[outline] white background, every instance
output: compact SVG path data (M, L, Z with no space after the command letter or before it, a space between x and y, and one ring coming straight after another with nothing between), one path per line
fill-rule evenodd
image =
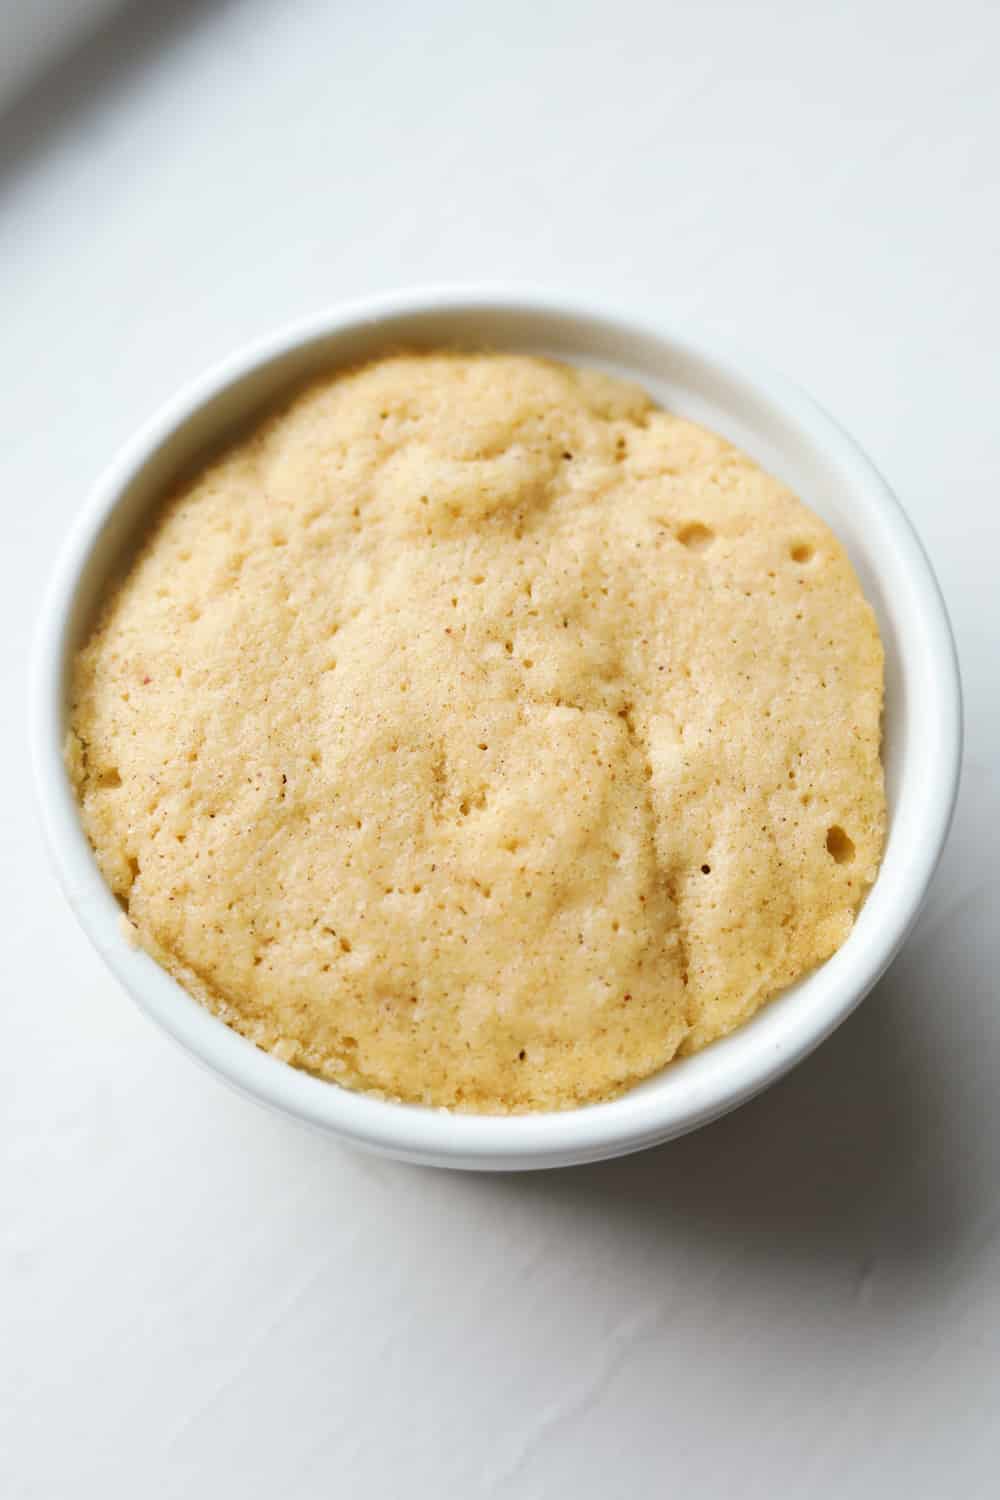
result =
M0 1494L7 1500L374 1497L819 1497L986 1497L999 1493L1000 1223L998 757L1000 420L1000 9L993 0L809 0L498 4L211 0L130 9L0 120L0 565L3 833L0 849ZM703 1133L629 1161L526 1178L447 1175L359 1157L233 1096L155 1033L108 977L69 916L39 847L23 739L24 665L40 589L61 535L93 477L132 428L181 383L244 339L326 302L411 282L494 278L541 282L703 320L799 379L853 431L900 493L934 558L955 622L967 693L967 761L955 831L920 926L888 977L830 1043L772 1092Z
M42 75L46 67L65 57L79 41L125 4L128 0L0 0L0 109L4 109Z

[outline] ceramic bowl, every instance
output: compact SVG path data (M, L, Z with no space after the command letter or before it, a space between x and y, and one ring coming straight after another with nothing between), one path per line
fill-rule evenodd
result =
M124 987L145 1011L196 1058L244 1092L352 1143L421 1164L499 1170L559 1166L624 1154L690 1131L757 1094L813 1050L858 1004L890 963L918 913L945 839L956 795L961 752L961 705L958 669L946 610L928 560L903 510L859 447L800 390L750 357L660 316L630 313L534 291L441 289L380 297L329 310L242 350L182 391L129 442L92 490L60 554L40 620L32 671L31 734L44 828L65 893L85 930ZM737 1032L663 1071L615 1100L568 1111L511 1117L471 1115L381 1101L312 1077L265 1054L203 1009L154 961L126 941L119 907L97 871L63 764L67 673L72 654L124 553L179 470L302 378L402 345L522 351L604 368L640 383L665 407L717 429L787 483L842 538L878 619L886 654L884 753L890 814L888 840L880 873L845 944L828 962L777 998Z

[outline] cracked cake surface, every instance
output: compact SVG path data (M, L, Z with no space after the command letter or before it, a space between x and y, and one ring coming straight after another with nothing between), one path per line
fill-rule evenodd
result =
M96 858L144 948L225 1022L280 1058L333 1081L401 1100L490 1112L564 1108L608 1097L738 1026L772 996L830 956L844 940L880 862L886 821L880 748L883 656L874 617L839 541L792 493L719 436L657 408L640 389L595 372L509 355L402 354L315 381L173 492L74 662L66 756Z

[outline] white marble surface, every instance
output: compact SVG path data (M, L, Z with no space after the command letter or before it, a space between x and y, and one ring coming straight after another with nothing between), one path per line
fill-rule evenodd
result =
M984 1497L998 1494L1000 905L994 848L1000 817L997 390L1000 337L1000 9L990 0L920 0L526 4L206 2L134 8L0 124L0 359L3 380L0 668L3 694L0 995L0 1492L6 1500L375 1497L728 1497ZM128 431L183 380L248 336L326 301L405 282L496 276L595 290L704 319L802 380L866 445L909 507L935 560L955 621L967 692L967 763L956 828L918 933L856 1017L788 1080L720 1125L638 1159L525 1179L453 1176L360 1158L234 1097L157 1035L110 981L71 919L46 868L30 802L20 704L32 615L55 546L85 487Z

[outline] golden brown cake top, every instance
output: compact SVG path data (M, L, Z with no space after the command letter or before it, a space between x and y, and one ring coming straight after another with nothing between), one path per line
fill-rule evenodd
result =
M838 540L785 487L716 435L654 408L643 391L596 373L514 356L403 355L318 381L182 488L169 504L75 665L69 759L98 861L148 950L205 1003L258 1044L326 1078L408 1100L491 1111L565 1107L610 1095L736 1026L843 942L880 859L886 822L879 748L883 656L873 616Z

